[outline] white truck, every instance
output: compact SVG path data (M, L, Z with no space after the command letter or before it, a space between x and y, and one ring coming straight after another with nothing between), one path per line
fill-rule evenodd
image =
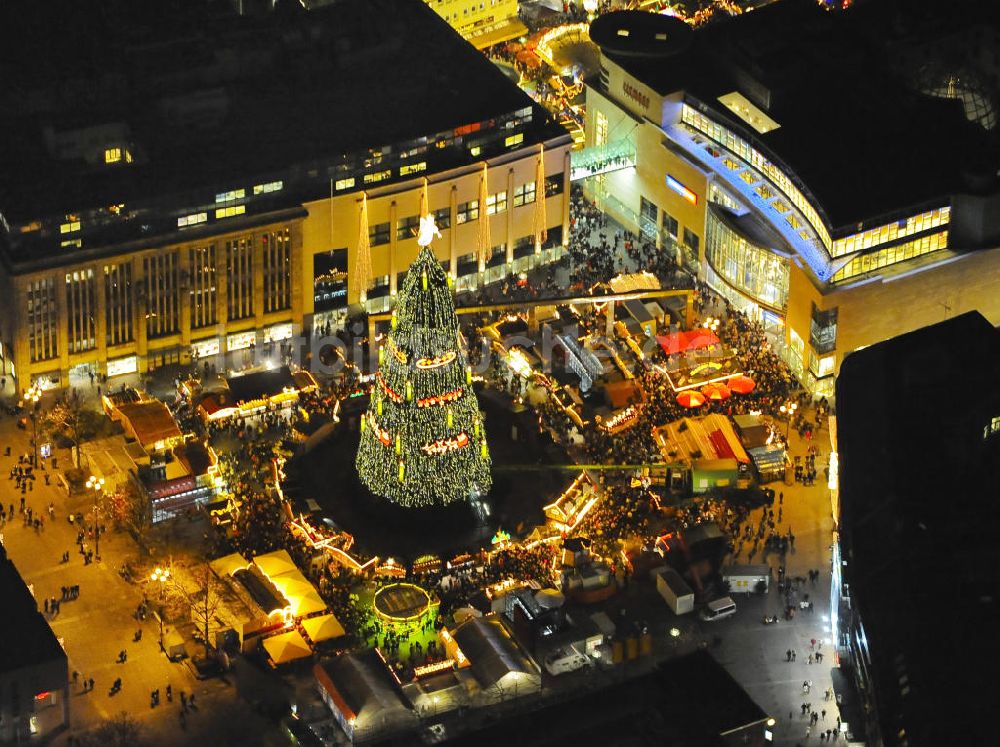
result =
M656 586L658 591L668 604L676 616L692 612L694 608L694 594L692 590L678 573L673 568L663 568L655 573Z
M770 566L765 564L755 564L753 565L734 565L723 567L721 572L723 579L729 585L730 593L764 593L768 591L771 574Z

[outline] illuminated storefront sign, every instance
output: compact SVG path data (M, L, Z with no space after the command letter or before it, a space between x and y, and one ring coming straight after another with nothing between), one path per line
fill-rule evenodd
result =
M644 94L637 88L628 82L627 82L623 82L623 94L629 99L636 103L644 109L648 108L650 104L650 97Z
M283 324L278 324L264 330L264 339L265 343L290 339L293 335L292 323L285 323Z
M256 339L256 332L252 330L250 331L242 332L228 335L227 340L227 350L232 351L243 350L255 345Z
M698 199L696 194L675 178L670 175L666 175L666 184L669 188L677 193L693 205L697 205Z
M220 350L219 338L211 338L191 343L193 357L200 358L211 357L219 354Z
M134 355L107 361L107 376L111 377L133 373L137 373L137 357Z

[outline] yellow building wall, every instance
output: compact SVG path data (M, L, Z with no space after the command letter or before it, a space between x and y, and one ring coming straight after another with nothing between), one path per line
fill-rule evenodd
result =
M853 351L942 321L947 318L971 311L978 311L995 326L1000 326L1000 247L963 254L947 254L948 261L929 262L917 271L906 271L856 284L850 287L828 289L822 294L803 270L793 263L790 274L789 299L786 320L786 344L790 343L793 329L805 343L804 366L809 367L811 317L813 303L821 311L837 308L837 342L834 354L834 372L838 371L845 356Z
M171 244L135 252L123 253L59 268L9 277L8 281L14 301L13 311L15 328L21 331L14 337L14 362L20 385L24 388L37 375L58 375L62 386L68 386L67 376L70 369L85 364L100 373L106 372L106 361L133 355L138 356L138 371L142 373L155 367L162 356L169 356L168 360L186 364L191 362L190 346L193 341L222 336L221 349L225 352L225 335L247 330L261 330L274 324L290 322L300 326L302 318L303 286L301 280L302 218L213 235L192 241ZM226 310L226 262L225 241L252 236L259 256L259 235L288 227L290 232L291 292L291 308L264 313L263 276L260 257L255 255L254 279L255 283L254 316L229 322ZM140 300L137 290L145 280L144 258L177 251L179 267L179 332L148 340L146 332L146 308ZM30 282L48 277L54 278L56 300L59 310L58 357L32 362L30 358L26 316L28 289ZM191 330L190 299L185 277L190 277L188 249L205 247L212 244L216 247L216 278L217 324ZM85 351L70 353L65 282L67 272L94 270L94 301L95 347ZM133 341L111 346L106 344L107 321L105 315L104 266L119 263L129 263L132 274L132 291ZM310 279L309 288L310 303L312 298Z
M304 204L308 214L303 227L303 256L300 281L304 288L311 288L313 281L313 256L335 249L348 249L348 303L359 303L361 293L354 272L358 258L360 231L362 192L353 192ZM398 273L405 272L416 256L419 248L414 237L397 240L397 226L404 218L419 215L423 178L367 190L368 227L389 222L390 243L371 247L372 278L389 275L391 289ZM461 169L430 175L427 181L428 209L432 212L447 208L451 214L450 227L440 229L442 237L433 242L432 247L440 261L450 262L453 274L459 258L478 250L479 221L486 218L484 205L480 205L480 218L458 225L455 212L459 204L479 199L482 164L477 164ZM510 254L516 239L533 234L535 204L513 207L514 190L520 185L535 182L538 148L531 148L519 153L515 158L495 162L488 167L488 193L507 192L507 210L489 216L491 247L506 244ZM569 143L544 151L544 169L547 177L562 175L564 183L562 192L546 200L546 228L563 226L563 241L567 241L569 206ZM313 294L307 290L303 295L303 314L314 313Z
M484 27L491 27L518 17L518 0L425 0L426 4L461 34L466 37L476 34Z
M595 145L596 118L599 112L608 119L608 143L627 138L634 142L636 153L635 169L626 169L591 178L585 181L585 192L611 215L628 229L638 234L641 197L657 205L661 214L665 212L679 222L677 241L682 242L685 227L698 236L700 261L704 258L706 208L709 179L706 173L681 156L664 146L665 137L657 124L641 118L649 114L658 117L668 116L673 102L659 97L654 100L651 90L644 88L636 96L650 96L648 106L626 99L620 105L603 94L588 86L585 135L587 148ZM696 204L692 203L667 186L666 175L672 176L696 195ZM627 84L641 85L621 72L616 66L611 66L611 89ZM625 113L622 106L631 111ZM614 74L619 71L620 79Z

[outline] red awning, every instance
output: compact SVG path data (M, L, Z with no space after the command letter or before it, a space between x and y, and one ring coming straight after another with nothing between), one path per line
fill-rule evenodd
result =
M657 336L657 340L664 352L668 356L713 346L719 344L721 340L709 329L695 329L689 331Z
M739 375L727 380L726 383L731 391L741 394L748 394L753 391L756 385L752 378L743 375Z
M700 392L693 389L681 391L677 396L677 402L684 407L691 408L699 407L705 403L705 396Z
M730 445L725 435L721 430L716 430L709 433L709 438L717 454L717 458L723 459L728 458L736 458L736 455Z

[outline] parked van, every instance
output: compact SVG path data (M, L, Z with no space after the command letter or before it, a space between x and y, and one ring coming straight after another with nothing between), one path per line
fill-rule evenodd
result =
M730 616L735 614L737 609L735 603L732 598L727 596L710 602L707 605L700 613L701 618L705 621L716 621Z
M575 671L584 667L589 664L587 657L572 647L558 649L545 658L544 662L545 668L549 674L554 675Z

